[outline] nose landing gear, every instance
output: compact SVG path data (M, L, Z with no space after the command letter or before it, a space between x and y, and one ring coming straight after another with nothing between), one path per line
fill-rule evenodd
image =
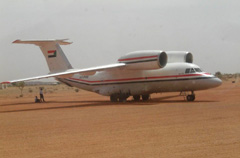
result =
M180 95L184 96L184 100L186 98L187 101L194 101L195 100L195 96L194 91L191 91L191 94L187 94L186 92L181 92Z
M194 101L195 99L195 95L187 95L186 99L188 100L186 101Z

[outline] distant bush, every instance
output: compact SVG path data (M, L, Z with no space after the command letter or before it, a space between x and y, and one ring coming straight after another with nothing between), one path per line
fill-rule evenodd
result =
M221 79L222 79L222 73L218 71L218 72L215 73L215 76Z
M75 89L75 92L79 92L79 89Z
M33 91L30 87L28 91L30 93L32 93Z
M49 93L53 93L53 91L51 90L48 91Z
M215 76L223 80L228 81L230 79L231 80L235 79L236 80L240 77L240 73L230 74L231 73L226 73L222 74L222 73L218 71L218 72L215 73Z

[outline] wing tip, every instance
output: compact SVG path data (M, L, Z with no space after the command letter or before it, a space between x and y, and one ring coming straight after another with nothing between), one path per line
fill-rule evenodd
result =
M18 39L12 42L13 43L18 43L22 40Z

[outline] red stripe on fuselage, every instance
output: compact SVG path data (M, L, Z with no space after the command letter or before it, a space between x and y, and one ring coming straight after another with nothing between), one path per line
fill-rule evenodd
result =
M48 53L53 53L57 50L49 50Z
M157 55L153 56L148 56L138 57L132 58L120 59L117 61L127 61L140 59L144 59L153 58L157 57Z
M135 81L147 79L160 79L169 78L188 77L201 76L208 75L208 73L203 73L205 74L193 74L181 75L165 76L160 76L146 77L130 78L119 79L105 80L92 81L79 79L74 78L70 78L68 79L79 81L90 83L95 83L110 82L126 81Z
M203 73L206 75L212 75L209 73Z

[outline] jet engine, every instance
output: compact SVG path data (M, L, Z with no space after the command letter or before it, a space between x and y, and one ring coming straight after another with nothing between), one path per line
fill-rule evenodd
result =
M147 51L141 51L131 52L125 55L118 59L118 62L127 64L126 65L126 69L133 70L148 70L157 69L165 67L168 61L168 57L166 53L164 51L154 50L153 51L149 50Z
M168 63L178 62L182 62L193 63L193 57L192 53L184 51L166 51L168 58Z

